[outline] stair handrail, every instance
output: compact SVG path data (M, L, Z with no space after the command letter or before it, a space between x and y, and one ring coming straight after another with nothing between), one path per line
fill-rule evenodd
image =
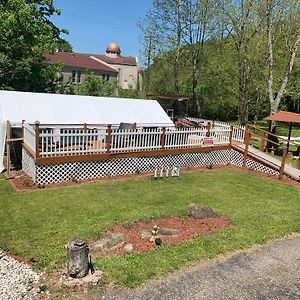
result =
M248 125L248 127L253 128L257 130L259 130L271 136L277 137L279 141L280 140L287 142L296 146L299 146L299 143L295 142L292 140L290 140L286 138L284 138L280 136L267 131L261 128L254 125ZM262 135L261 137L263 137Z

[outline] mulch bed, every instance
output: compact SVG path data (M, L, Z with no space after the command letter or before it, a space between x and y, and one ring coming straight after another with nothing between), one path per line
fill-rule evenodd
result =
M133 252L147 252L157 247L154 243L149 241L149 237L142 238L142 232L146 230L152 230L153 226L163 227L180 230L178 236L161 236L162 244L175 244L194 239L197 235L209 235L218 229L227 227L230 223L228 219L223 216L213 218L197 219L190 217L185 218L176 216L171 217L166 217L154 220L138 222L126 225L125 226L117 225L110 230L107 234L112 233L123 233L125 237L126 242L124 246L109 251L92 253L93 256L116 255L121 254L125 252L124 247L127 244L133 244Z
M64 182L42 186L41 185L33 184L29 176L22 171L11 171L11 177L8 181L15 191L30 191L42 188L53 188L67 186L72 186L82 184L86 184L107 181L116 180L137 179L143 177L148 177L154 174L151 173L141 174L130 174L116 177L108 178L89 179L76 182L68 181L69 182ZM268 178L274 181L278 181L286 184L296 186L300 186L300 182L284 177L282 181L279 181L277 176L272 175L260 172L247 169L246 171L241 168L230 165L227 166L223 165L213 165L212 170L205 167L195 167L186 169L182 168L181 171L182 173L197 172L211 171L226 168L231 168L237 170L241 172L247 172L260 177Z

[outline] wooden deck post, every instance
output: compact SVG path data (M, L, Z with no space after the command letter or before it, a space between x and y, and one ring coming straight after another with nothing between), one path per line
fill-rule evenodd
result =
M109 154L111 146L111 126L113 125L108 125L107 130L107 138L106 145L107 153Z
M37 121L35 123L35 131L36 145L35 154L35 158L39 158L40 156L40 147L39 149L40 145L39 146L40 142L40 123L41 122Z
M244 140L245 146L244 154L243 167L245 170L247 161L248 155L248 150L249 146L250 134L248 130L248 126L246 124L245 132L245 136Z
M261 135L261 140L259 148L260 151L264 151L266 146L265 139L265 133L263 133L262 137Z
M245 129L244 142L246 145L246 141L248 138L249 128L248 123L246 126L245 124Z
M24 133L25 129L24 128L25 120L22 120L22 131L23 143L24 141Z
M288 138L287 145L287 153L289 150L290 141L291 137L292 127L293 123L291 121L289 124Z
M233 132L233 126L231 123L230 127L230 131L229 142L230 146L232 146L232 142Z
M87 137L86 135L88 128L86 123L84 123L83 126L84 135L83 144L84 150L88 149L87 148Z
M10 153L11 145L11 125L9 121L7 121L6 124L6 144L7 160L7 176L10 177L11 161Z
M287 147L284 147L283 149L283 153L282 158L280 170L279 179L282 180L283 178L285 164L287 155Z
M207 125L207 136L210 136L211 124L211 122L208 122Z
M162 128L161 143L161 149L164 149L165 147L166 132L166 128L164 127Z

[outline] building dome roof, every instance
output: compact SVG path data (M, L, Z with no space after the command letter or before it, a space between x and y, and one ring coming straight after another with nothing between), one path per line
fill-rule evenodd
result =
M121 50L118 44L113 42L109 44L106 49L106 53L111 53L120 54L121 52Z

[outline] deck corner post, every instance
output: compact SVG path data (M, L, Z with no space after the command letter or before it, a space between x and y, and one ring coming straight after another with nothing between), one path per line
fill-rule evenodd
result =
M22 130L23 144L24 142L24 135L25 127L24 129L25 124L25 120L22 120Z
M35 121L35 134L36 138L35 142L36 146L35 152L35 157L36 159L40 157L40 150L39 146L41 145L39 145L40 139L40 123L39 121Z
M8 178L10 177L11 161L10 150L11 152L11 125L10 121L6 121L6 143L7 161L7 174Z
M245 149L244 153L243 168L245 169L246 167L248 155L248 151L250 138L250 134L248 130L248 125L246 125L245 132L245 139L244 137Z

